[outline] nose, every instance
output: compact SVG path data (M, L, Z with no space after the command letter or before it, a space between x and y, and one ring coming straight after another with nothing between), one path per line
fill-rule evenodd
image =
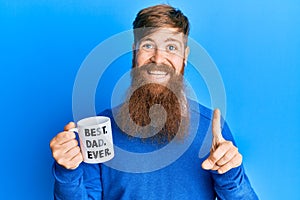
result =
M151 61L157 63L155 64L160 64L164 63L165 59L166 59L165 54L165 52L163 50L156 48L154 52L153 53L152 58L151 56Z

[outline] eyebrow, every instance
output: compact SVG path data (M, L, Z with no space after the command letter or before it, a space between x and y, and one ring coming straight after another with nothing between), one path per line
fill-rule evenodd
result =
M149 41L155 43L153 42L155 41L150 38L142 38L140 41L140 43L145 41Z
M179 44L180 46L181 48L182 46L182 45L180 41L176 39L172 38L168 38L163 42L175 42Z
M178 43L181 48L182 46L182 45L180 41L176 39L172 38L168 38L163 42L174 42ZM149 38L144 38L146 39L142 39L140 42L140 43L145 41L149 41L155 43L155 41L153 39Z

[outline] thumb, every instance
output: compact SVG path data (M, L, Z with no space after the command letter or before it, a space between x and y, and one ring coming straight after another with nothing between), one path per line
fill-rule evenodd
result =
M76 127L75 123L73 122L69 122L64 128L65 131L67 131L71 129Z

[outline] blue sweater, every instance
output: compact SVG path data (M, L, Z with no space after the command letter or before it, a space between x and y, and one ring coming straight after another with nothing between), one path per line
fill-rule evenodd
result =
M130 138L120 131L113 119L112 110L106 110L100 114L110 117L112 122L113 140L117 148L115 148L115 157L109 162L102 164L93 164L81 163L77 169L73 170L68 170L54 162L53 173L55 178L54 195L55 199L74 200L94 199L113 200L186 200L195 199L212 200L218 197L218 199L258 199L249 182L244 170L243 165L232 169L224 174L219 174L215 171L206 171L201 168L201 164L208 155L202 158L199 157L199 150L202 145L207 133L211 134L210 126L212 114L212 111L198 104L190 102L191 126L189 133L185 141L175 143L179 148L188 146L174 161L162 167L157 167L151 170L148 166L164 161L169 159L165 155L159 156L158 160L145 159L137 160L134 164L129 158L128 162L118 148L125 149L130 152L143 153L148 153L166 147L166 144L157 144L152 141L142 140L138 138ZM231 133L226 123L224 123L222 130L223 137L227 140L234 141ZM139 172L131 170L134 168L141 167ZM170 156L173 152L168 152ZM186 141L189 145L185 145Z

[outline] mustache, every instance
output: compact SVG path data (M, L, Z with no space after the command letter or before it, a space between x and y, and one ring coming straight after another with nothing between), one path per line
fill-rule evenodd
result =
M146 64L141 66L138 70L143 71L162 71L168 73L172 75L175 74L175 68L173 67L168 66L163 64L149 63Z

